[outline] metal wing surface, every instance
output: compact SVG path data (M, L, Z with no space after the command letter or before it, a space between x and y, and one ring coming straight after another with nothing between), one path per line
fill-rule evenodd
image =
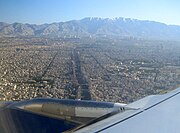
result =
M179 133L180 129L180 103L180 88L176 89L171 92L161 95L151 95L132 103L125 105L127 104L116 103L79 100L57 99L51 99L43 98L17 102L0 102L0 133L49 133L72 132L82 133L93 132L104 132L111 133L115 132L130 133Z

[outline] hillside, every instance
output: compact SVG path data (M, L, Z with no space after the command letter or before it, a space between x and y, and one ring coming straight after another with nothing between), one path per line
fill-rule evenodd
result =
M180 26L171 25L167 25L162 23L151 21L140 20L127 18L118 18L112 19L104 18L106 19L100 18L86 18L79 20L75 20L64 22L55 23L38 25L34 24L27 24L17 23L9 24L1 22L0 23L0 36L50 36L54 37L75 36L81 37L82 36L111 36L130 37L134 37L150 39L155 39L176 40L180 40L179 38L180 32Z

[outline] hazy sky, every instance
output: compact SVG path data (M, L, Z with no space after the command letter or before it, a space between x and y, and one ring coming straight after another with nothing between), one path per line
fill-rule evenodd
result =
M169 24L173 24L180 25L180 0L0 0L0 21L3 22L14 23L12 22L30 23L34 23L38 24L55 22L66 21L74 19L80 19L86 17L100 17L107 18L122 17L133 18L143 20L152 20Z

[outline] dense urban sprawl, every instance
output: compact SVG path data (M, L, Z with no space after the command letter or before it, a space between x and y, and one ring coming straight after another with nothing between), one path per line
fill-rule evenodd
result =
M180 86L180 43L171 41L146 40L131 38L108 38L104 37L94 38L34 38L23 38L19 37L17 38L11 37L7 38L3 37L0 40L0 101L24 100L39 97L82 99L101 101L122 102L128 103L149 95L162 93Z

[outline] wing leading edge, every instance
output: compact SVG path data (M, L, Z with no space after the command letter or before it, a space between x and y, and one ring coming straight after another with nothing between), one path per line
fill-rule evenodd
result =
M169 132L178 133L180 130L180 125L179 127L180 119L180 104L178 103L180 100L180 88L166 94L160 95L151 95L130 104L126 104L105 102L85 101L81 100L53 99L33 99L28 101L14 102L0 102L0 133L38 133L42 132L47 133L55 132L53 133L66 132L75 132L79 133L86 132L112 132L135 133L160 133L158 132L169 133Z

